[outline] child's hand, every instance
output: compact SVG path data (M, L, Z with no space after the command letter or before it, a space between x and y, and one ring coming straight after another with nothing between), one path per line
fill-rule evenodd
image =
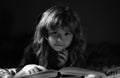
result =
M31 65L26 65L24 68L17 73L16 73L15 77L23 76L32 74L39 73L41 71L43 71L48 70L42 66L37 65L33 64L29 64Z

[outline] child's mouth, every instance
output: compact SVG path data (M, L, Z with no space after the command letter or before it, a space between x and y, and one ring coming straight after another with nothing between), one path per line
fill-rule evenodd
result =
M55 46L65 46L60 44L59 44L55 44Z

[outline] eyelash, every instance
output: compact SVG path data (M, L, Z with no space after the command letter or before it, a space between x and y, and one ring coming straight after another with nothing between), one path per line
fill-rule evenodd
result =
M72 33L65 33L65 35L70 35Z
M50 34L55 35L57 34L57 32L53 32Z

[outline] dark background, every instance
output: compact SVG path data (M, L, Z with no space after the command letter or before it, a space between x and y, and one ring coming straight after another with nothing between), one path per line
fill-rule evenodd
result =
M38 15L38 14L43 12L52 6L56 4L64 4L69 6L79 13L79 14L81 17L82 24L84 27L87 43L87 47L86 51L88 56L91 55L91 56L87 58L95 58L99 56L100 58L100 64L101 60L107 59L107 62L110 61L109 64L104 64L106 65L110 65L112 64L119 65L120 61L119 55L120 49L119 51L120 45L120 37L119 14L119 5L117 0L108 0L110 1L104 0L58 0L60 1L54 0L1 0L0 3L0 68L7 68L16 67L19 63L23 55L24 48L27 46L30 40L33 36L36 24L36 19ZM94 59L91 61L89 62L94 62ZM116 59L114 60L111 59Z

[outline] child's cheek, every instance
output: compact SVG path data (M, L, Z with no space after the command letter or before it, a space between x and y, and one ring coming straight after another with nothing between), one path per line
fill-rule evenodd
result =
M49 44L54 44L55 43L55 39L53 37L49 37L48 40Z

